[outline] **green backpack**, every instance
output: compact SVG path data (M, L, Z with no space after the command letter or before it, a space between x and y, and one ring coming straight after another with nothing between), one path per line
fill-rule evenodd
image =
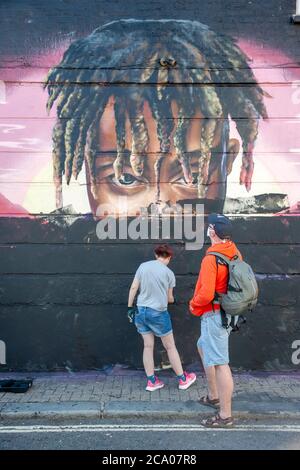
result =
M222 294L216 293L222 309L224 310L227 315L236 316L243 314L253 310L257 303L258 297L258 285L253 270L246 262L241 260L237 255L232 259L220 253L210 251L207 255L213 255L222 260L227 264L229 271L228 286L228 290L226 294Z

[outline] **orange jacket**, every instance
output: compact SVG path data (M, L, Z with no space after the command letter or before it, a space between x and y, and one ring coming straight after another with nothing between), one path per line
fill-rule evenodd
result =
M219 310L221 306L217 302L212 305L213 300L215 296L215 292L222 293L227 293L228 277L228 268L226 265L218 264L217 266L216 257L211 255L205 255L202 261L199 276L196 285L193 297L189 303L190 310L193 315L200 316L207 312L214 310ZM215 251L225 255L231 258L237 255L242 259L241 255L233 241L226 241L228 242L216 244L208 248L206 253L213 251Z

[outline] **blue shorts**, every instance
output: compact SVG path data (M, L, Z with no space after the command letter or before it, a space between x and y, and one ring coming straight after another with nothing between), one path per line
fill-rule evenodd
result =
M196 345L201 348L203 353L203 363L204 367L220 365L224 365L229 363L229 338L230 330L225 329L222 325L221 313L216 312L206 312L201 319L201 335Z
M147 334L152 333L158 337L162 337L172 333L172 325L170 316L168 311L158 311L151 308L147 307L138 306L138 311L135 316L135 324L137 329L140 334Z

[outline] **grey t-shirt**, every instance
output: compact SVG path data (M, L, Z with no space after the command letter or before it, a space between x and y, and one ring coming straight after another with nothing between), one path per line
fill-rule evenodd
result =
M153 260L141 264L136 272L135 277L140 283L139 294L137 300L137 305L151 308L159 311L163 311L167 310L168 300L168 288L174 288L176 283L174 274L168 267L158 260Z

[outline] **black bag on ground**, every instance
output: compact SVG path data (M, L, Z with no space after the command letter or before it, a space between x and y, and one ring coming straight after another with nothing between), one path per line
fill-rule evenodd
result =
M17 380L11 379L7 379L5 380L0 380L0 392L5 393L9 392L16 393L24 393L32 386L33 380L31 379L23 379Z

